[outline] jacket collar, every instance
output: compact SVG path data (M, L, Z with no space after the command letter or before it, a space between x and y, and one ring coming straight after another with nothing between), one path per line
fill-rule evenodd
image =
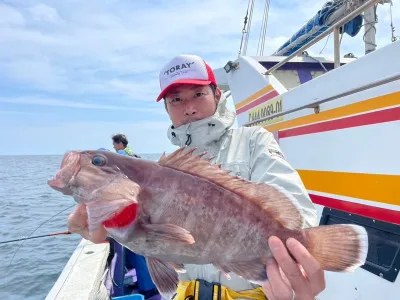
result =
M236 117L236 113L229 110L226 106L227 98L222 94L215 113L210 117L174 128L172 124L168 130L168 137L173 144L180 147L185 146L196 147L199 151L203 151L209 148L210 145L220 140L221 138L232 126Z

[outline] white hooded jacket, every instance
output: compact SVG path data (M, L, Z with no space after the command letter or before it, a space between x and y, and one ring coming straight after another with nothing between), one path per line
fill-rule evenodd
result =
M186 145L197 148L197 152L207 151L208 156L214 156L212 163L219 163L226 170L231 170L233 175L239 176L247 180L257 182L263 182L279 187L289 193L300 208L304 219L303 227L317 226L317 218L316 211L298 174L285 159L272 133L260 127L253 127L231 128L237 115L226 108L226 98L222 95L216 111L213 116L176 128L169 126L168 136L173 144L181 147ZM230 275L231 279L229 281L224 274L211 265L185 265L187 273L179 274L180 281L187 281L201 279L210 282L217 282L237 291L252 289L258 286L232 273Z

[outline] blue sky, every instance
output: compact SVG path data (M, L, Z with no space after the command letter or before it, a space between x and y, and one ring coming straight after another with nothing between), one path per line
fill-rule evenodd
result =
M111 147L111 135L120 132L127 134L133 149L140 153L158 153L175 149L170 143L166 135L169 120L162 103L154 102L160 87L157 80L159 69L176 54L187 53L200 55L216 68L237 57L244 17L248 1L234 0L203 1L185 0L152 1L108 0L65 0L61 1L7 0L0 3L0 154L63 154L66 150ZM321 8L325 1L318 0L285 1L285 5L277 1L272 0L264 55L272 53ZM378 8L379 20L377 38L378 46L390 43L390 25L389 4ZM248 54L255 56L256 52L264 2L258 0L255 5ZM362 31L356 38L343 37L342 53L352 52L359 56L363 54ZM399 3L392 7L396 29L400 28ZM313 47L309 53L318 55L325 44L325 39ZM333 55L332 37L321 55Z

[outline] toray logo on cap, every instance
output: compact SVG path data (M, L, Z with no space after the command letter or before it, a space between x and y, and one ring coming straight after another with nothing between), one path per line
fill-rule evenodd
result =
M201 58L195 55L181 55L176 57L163 67L161 71L159 76L161 92L157 99L157 101L163 98L168 91L170 87L174 85L181 84L192 84L207 85L213 82L216 86L216 81L212 70L205 61Z
M190 69L191 67L194 63L194 61L192 62L186 62L180 63L177 65L172 66L171 68L165 71L164 70L164 75L167 76L173 76L172 73L175 73L180 70L183 72L184 71L189 71L183 69Z

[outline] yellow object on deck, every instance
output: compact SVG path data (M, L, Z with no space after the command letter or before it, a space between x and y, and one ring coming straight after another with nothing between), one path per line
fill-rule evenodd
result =
M261 287L256 288L251 290L237 291L232 290L222 285L210 283L203 280L194 280L192 281L181 281L178 285L176 294L173 298L173 300L210 300L208 299L217 300L222 300L245 299L264 300L268 300Z

